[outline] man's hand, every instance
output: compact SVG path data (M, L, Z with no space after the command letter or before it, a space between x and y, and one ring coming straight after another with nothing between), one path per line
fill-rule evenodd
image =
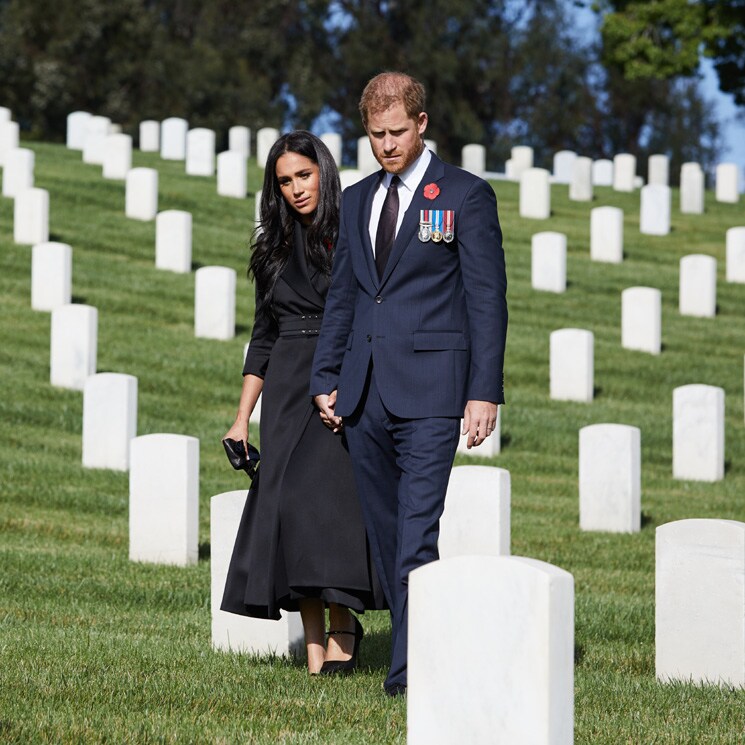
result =
M342 426L342 418L335 416L334 411L337 395L337 391L335 390L328 394L320 394L314 397L314 401L320 412L320 416L324 424L331 429L335 433L340 431Z
M468 433L467 448L470 449L481 444L485 439L491 435L495 428L497 419L498 405L493 402L472 400L467 402L464 413L462 435Z

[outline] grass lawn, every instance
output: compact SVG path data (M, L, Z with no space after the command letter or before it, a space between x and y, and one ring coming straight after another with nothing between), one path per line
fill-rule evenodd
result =
M124 218L124 183L102 180L100 168L83 164L80 154L58 145L30 143L36 154L36 185L49 190L51 238L73 246L73 300L99 309L98 370L134 374L139 380L139 434L170 431L200 438L200 562L187 569L128 562L128 474L81 468L82 394L49 386L49 315L30 308L31 248L12 242L12 201L0 198L0 561L0 742L388 743L405 741L406 703L381 694L390 637L386 613L366 613L361 673L344 680L309 680L302 660L264 659L214 652L210 648L209 498L246 485L245 477L230 470L219 440L233 419L241 384L242 350L251 329L253 293L244 275L260 172L252 162L248 200L217 197L214 179L185 176L183 163L163 162L157 155L134 152L134 165L158 167L160 175L160 209L183 209L193 213L193 265L226 265L238 270L237 338L227 342L196 339L193 333L194 277L154 269L154 225ZM725 230L745 223L745 205L717 205L709 192L705 216L680 215L675 191L672 233L664 238L639 234L639 196L597 189L594 204L569 202L566 187L553 186L553 217L548 221L520 220L516 184L496 183L508 266L510 315L501 455L485 462L508 469L512 477L512 553L548 561L574 574L576 595L575 729L577 743L732 743L745 741L745 693L724 688L657 684L654 673L654 533L658 524L689 517L745 519L745 442L743 420L743 355L745 351L745 286L725 283ZM631 423L642 431L642 532L635 535L581 533L578 528L578 429L599 422ZM674 481L671 473L672 389L687 383L708 383L726 390L726 478L714 484ZM589 405L548 399L548 333L563 327L586 328L595 333L595 400ZM634 284L661 288L664 350L659 358L620 348L621 290ZM718 258L718 316L714 319L681 318L677 310L678 261L688 253L706 253ZM568 235L568 290L560 296L530 288L530 237L547 228ZM589 260L589 210L607 204L624 208L626 259L618 266Z

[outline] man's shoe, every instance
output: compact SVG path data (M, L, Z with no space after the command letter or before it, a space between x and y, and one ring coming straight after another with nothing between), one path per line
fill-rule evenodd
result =
M384 689L386 694L390 697L406 697L407 693L407 685L399 683L395 683L390 686Z

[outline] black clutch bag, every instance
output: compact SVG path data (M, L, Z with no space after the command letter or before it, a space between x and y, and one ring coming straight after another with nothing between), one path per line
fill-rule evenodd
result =
M255 476L260 462L260 452L252 445L248 443L248 454L246 454L242 441L238 441L227 438L222 441L228 458L233 468L237 470L244 470L252 481Z

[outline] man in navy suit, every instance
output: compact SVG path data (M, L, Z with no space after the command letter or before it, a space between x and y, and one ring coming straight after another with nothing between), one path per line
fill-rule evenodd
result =
M401 73L382 73L366 84L359 108L375 156L383 169L345 190L331 284L314 361L310 390L326 424L338 431L343 420L374 561L392 613L392 658L384 689L392 696L406 693L408 574L414 569L438 558L437 541L449 476L459 437L461 417L468 448L480 445L495 429L498 405L503 402L503 366L507 321L505 264L495 196L488 182L439 160L422 142L427 123L424 88L418 81Z

